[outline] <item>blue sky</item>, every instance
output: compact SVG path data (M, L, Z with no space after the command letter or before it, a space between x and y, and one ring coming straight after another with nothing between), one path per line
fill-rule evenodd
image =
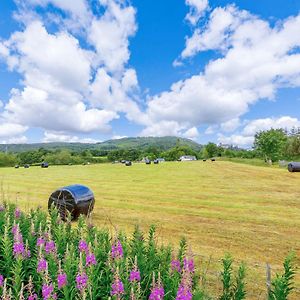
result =
M202 143L209 141L251 147L255 131L273 128L283 128L300 127L300 2L296 0L259 1L189 0L142 1L109 0L7 0L0 3L0 143L6 143L67 141L92 142L127 136L154 136L175 135L190 138Z

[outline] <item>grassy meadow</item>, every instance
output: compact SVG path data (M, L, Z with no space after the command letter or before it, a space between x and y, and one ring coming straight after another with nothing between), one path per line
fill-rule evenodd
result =
M108 226L112 231L119 230L132 231L135 224L139 224L144 231L152 224L156 224L160 242L176 244L183 235L191 245L200 266L208 279L202 283L217 291L222 285L214 280L221 267L220 260L226 252L230 252L237 262L245 261L248 267L248 299L266 299L265 286L265 262L271 263L273 272L281 270L281 264L290 250L294 249L298 257L298 266L300 254L300 173L290 173L285 169L262 167L223 161L211 162L197 162L173 162L156 165L134 164L131 168L120 164L107 164L80 166L51 166L47 169L32 167L28 169L0 168L1 198L15 202L22 208L41 206L46 209L48 198L52 191L61 186L77 183L89 186L95 194L96 202L93 217L94 224ZM295 300L300 293L300 277L298 273L297 280L297 289L294 293Z

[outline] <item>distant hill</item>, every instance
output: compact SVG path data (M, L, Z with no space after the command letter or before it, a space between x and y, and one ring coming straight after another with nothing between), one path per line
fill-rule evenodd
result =
M60 142L50 143L43 143L21 144L0 144L0 152L23 152L27 151L36 150L42 148L49 150L66 149L73 151L82 151L88 149L108 150L125 149L138 149L143 150L149 147L155 147L161 150L167 150L176 146L176 144L185 145L190 147L195 150L200 150L202 146L199 144L189 139L172 136L167 136L165 137L131 137L118 139L108 140L104 142L94 144L80 143L64 143Z

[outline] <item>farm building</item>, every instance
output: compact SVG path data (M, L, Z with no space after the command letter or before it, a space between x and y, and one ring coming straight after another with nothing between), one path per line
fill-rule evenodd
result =
M181 156L179 159L179 161L193 161L197 160L195 156L185 155L187 156Z

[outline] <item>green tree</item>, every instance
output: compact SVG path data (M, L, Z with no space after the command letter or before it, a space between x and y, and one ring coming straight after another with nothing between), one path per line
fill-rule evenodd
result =
M217 155L219 150L217 145L211 142L209 142L205 147L208 157L210 158Z
M255 136L254 147L265 159L266 160L277 161L284 156L284 151L286 147L287 142L287 138L286 134L283 129L271 129L267 131L262 131L258 132Z

